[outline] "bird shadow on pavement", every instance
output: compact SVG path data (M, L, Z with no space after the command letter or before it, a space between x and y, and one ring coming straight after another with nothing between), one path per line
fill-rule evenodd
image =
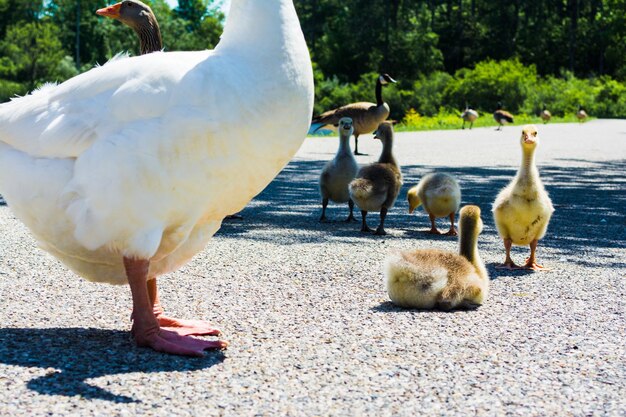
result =
M202 358L189 358L163 354L146 349L136 348L129 337L129 333L121 331L89 328L50 328L46 329L24 328L0 328L0 363L31 368L40 368L45 371L45 375L37 377L27 382L28 388L42 395L77 396L88 399L96 399L119 403L134 403L141 402L127 395L116 394L94 385L88 384L85 380L111 375L132 373L136 372L147 373L181 371L194 371L208 368L224 361L224 354L220 351L210 351Z
M568 160L538 166L540 174L556 209L545 237L539 245L552 248L560 257L567 257L567 261L583 265L590 262L582 255L590 250L595 251L594 257L607 266L626 267L625 263L616 258L615 249L626 248L626 192L626 160L600 161ZM225 222L216 236L222 238L237 237L286 244L319 241L326 238L351 240L364 238L358 222L352 224L333 221L326 223L318 223L321 207L318 187L319 175L326 161L296 160L292 161L244 211L245 222ZM411 239L427 240L433 237L419 232L430 228L428 218L421 208L415 215L409 215L406 193L426 173L436 171L449 173L458 178L462 192L462 205L473 204L480 206L485 227L483 235L497 235L490 208L498 193L515 175L517 167L458 167L406 165L402 167L404 184L395 205L387 214L386 227L402 231L393 239ZM327 214L331 220L344 219L348 213L346 204L331 204ZM378 213L372 213L368 218L371 226L378 223ZM449 225L446 219L438 219L438 227L445 231ZM257 229L275 229L276 233L257 233ZM355 215L360 221L360 214L355 207Z

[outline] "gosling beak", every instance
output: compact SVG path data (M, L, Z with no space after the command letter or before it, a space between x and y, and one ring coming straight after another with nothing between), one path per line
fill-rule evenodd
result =
M535 139L529 135L525 135L524 138L524 143L527 144L533 144L535 143Z
M374 139L377 139L382 140L382 139L379 135L378 131L376 131L372 134L374 134Z
M122 4L121 2L116 4L109 6L105 8L99 9L95 13L99 15L115 19L118 19L120 16L120 9Z

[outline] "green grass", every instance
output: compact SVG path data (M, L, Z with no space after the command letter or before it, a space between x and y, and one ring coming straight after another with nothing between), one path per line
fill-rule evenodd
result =
M460 129L463 122L459 114L445 113L441 113L434 117L423 116L413 112L409 112L403 121L395 126L395 130L400 132L413 131L442 130ZM540 117L523 114L514 115L515 125L536 124L544 124ZM481 115L474 123L473 127L494 127L498 126L490 113ZM568 115L570 116L560 117L553 116L549 123L579 123L575 115ZM466 123L466 129L470 123Z

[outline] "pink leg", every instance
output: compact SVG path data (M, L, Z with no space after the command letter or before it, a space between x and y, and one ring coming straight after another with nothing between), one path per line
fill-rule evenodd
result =
M429 216L431 223L431 228L428 233L433 234L439 235L442 233L436 228L435 217L431 214L429 214Z
M192 356L204 356L204 350L211 349L225 349L228 343L221 341L209 341L198 339L188 336L182 336L174 332L159 328L159 324L153 312L153 306L147 288L147 278L149 267L149 261L133 259L124 257L124 262L133 300L133 323L131 332L137 345L141 347L149 347L156 351L179 355Z
M455 221L455 212L451 213L449 217L451 223L449 231L445 234L448 236L457 236L458 234L456 229L454 225Z
M502 265L496 266L496 269L517 269L519 268L513 261L510 255L510 253L512 245L512 240L510 239L504 239L504 244L506 252L506 257L505 261Z
M530 256L526 260L525 265L521 268L525 269L536 270L534 271L547 270L547 269L542 266L536 263L536 250L538 243L539 242L535 239L536 240L531 241L530 246L531 252Z
M153 312L161 328L164 329L175 332L182 336L197 335L202 335L217 336L221 333L208 322L200 320L185 320L173 318L166 316L160 302L158 293L156 277L147 281L147 286L148 294L153 307Z

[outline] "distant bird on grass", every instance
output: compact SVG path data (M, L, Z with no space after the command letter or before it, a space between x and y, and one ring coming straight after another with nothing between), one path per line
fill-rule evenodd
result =
M576 114L576 116L581 123L584 122L588 115L584 109L582 105L579 105L579 108Z
M358 150L358 139L360 135L372 132L378 127L380 123L387 119L390 113L389 105L383 101L382 94L382 87L397 81L387 74L381 74L378 78L376 84L376 103L364 102L359 102L345 105L336 109L327 111L312 119L310 133L314 133L319 130L329 125L337 126L341 118L348 117L352 119L354 126L355 146L354 155L362 155Z
M547 107L544 103L543 108L544 109L540 112L540 116L544 123L545 124L550 120L552 116L550 112L550 111L547 110Z
M503 110L503 106L501 102L498 102L497 106L497 110L493 113L494 120L500 125L497 129L497 130L501 130L505 123L514 123L514 119L511 113L507 112L508 111Z
M463 119L462 129L466 128L465 127L465 123L468 122L470 123L469 129L471 130L474 122L479 116L478 112L472 109L468 106L466 104L466 108L461 115L462 120Z

